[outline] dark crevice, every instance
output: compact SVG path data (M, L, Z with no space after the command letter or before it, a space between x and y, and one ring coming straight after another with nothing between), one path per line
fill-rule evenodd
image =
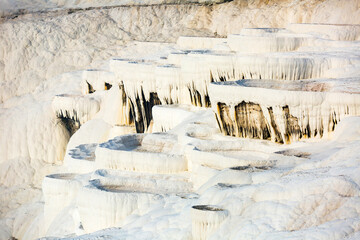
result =
M207 95L205 95L205 107L209 108L210 107L211 107L210 97Z
M150 95L149 100L147 101L144 94L143 89L141 89L141 91L140 96L137 96L134 104L132 100L130 100L131 103L132 115L135 116L135 124L136 132L141 133L145 132L148 128L152 119L152 107L156 105L160 105L161 103L158 97L157 93L152 92Z
M86 81L88 88L88 93L90 94L95 92L95 91L91 84Z
M112 85L110 83L106 83L105 81L105 90L107 90L111 89Z
M226 77L222 76L219 77L220 82L224 82L227 81Z
M200 107L211 107L211 105L210 98L208 94L205 94L204 98L202 101L202 97L198 90L193 89L189 88L188 89L190 96L192 105Z
M226 104L222 103L218 103L217 106L217 114L219 119L218 122L219 126L223 133L227 134L225 135L235 136L235 134L233 124L229 113L229 109Z
M64 127L67 131L68 132L70 137L79 129L81 125L80 122L72 118L61 115L57 115L57 117L61 125L65 126Z
M275 117L274 116L272 107L269 107L268 110L270 117L270 121L271 121L270 123L275 135L274 138L275 136L275 142L277 142L283 144L284 142L282 138L280 130L277 125L275 121Z
M134 120L135 114L134 106L133 104L127 96L125 91L124 86L123 84L119 85L118 86L121 92L121 97L122 105L123 109L127 109L129 111L124 113L127 118L125 124L130 126L134 124L135 118ZM128 108L126 107L127 105L128 107Z
M238 136L246 138L248 137L258 139L264 139L271 140L270 128L266 121L260 105L251 102L247 102L243 101L235 107L235 111L236 123L238 130Z
M299 139L303 138L302 137L302 133L298 123L298 119L290 114L290 111L288 105L287 105L282 108L283 110L284 117L286 129L285 130L285 139L284 139L286 143L290 143L291 141L291 136L298 136ZM310 125L307 130L304 132L309 131L306 133L311 134L310 127Z
M331 113L328 120L328 129L324 129L324 119L320 118L319 126L312 128L309 114L303 114L301 119L291 114L290 109L288 105L283 106L278 114L279 116L274 114L274 110L271 106L266 109L269 115L269 119L265 118L265 116L260 105L255 103L242 101L241 103L232 108L224 103L217 103L216 119L220 129L224 134L244 138L248 138L270 140L281 144L288 143L299 140L303 138L323 137L325 131L334 131L336 126L340 120L337 116L336 112ZM306 123L300 125L300 120Z

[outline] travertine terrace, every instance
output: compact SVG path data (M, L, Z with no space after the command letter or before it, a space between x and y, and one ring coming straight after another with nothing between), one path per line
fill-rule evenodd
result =
M360 239L360 163L359 159L360 127L360 31L359 6L357 1L349 1L338 10L345 20L339 24L336 18L325 18L338 8L334 0L319 2L307 1L312 12L305 16L296 14L286 2L268 1L265 5L260 1L189 1L180 5L177 1L158 2L139 1L132 5L115 0L108 1L105 9L85 1L65 2L60 9L53 9L52 1L47 3L48 12L38 12L37 6L27 11L22 10L15 4L0 13L4 22L0 26L0 33L14 34L5 28L20 28L31 15L41 43L47 45L48 51L42 49L51 61L47 62L33 51L35 43L29 40L22 66L9 67L4 60L17 62L16 54L6 50L0 51L0 79L5 79L0 90L0 184L0 239L261 239ZM266 15L275 10L280 12L278 21L273 18L243 21L241 27L234 27L243 18L257 15L250 9L256 9ZM41 15L54 17L53 29L41 26L36 20ZM77 17L80 32L67 31L68 21ZM99 26L87 29L100 13L107 18ZM45 38L41 31L56 32L59 43ZM0 36L0 45L10 46L10 40ZM22 81L32 77L38 80L27 84ZM221 27L219 17L228 23ZM64 11L72 16L62 19Z

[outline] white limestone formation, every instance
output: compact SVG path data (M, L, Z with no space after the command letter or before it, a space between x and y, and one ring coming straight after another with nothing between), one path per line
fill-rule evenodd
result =
M281 177L282 173L283 172L279 171L273 170L271 166L254 166L249 165L245 166L239 166L226 169L219 171L212 177L207 179L204 185L197 189L197 193L203 193L207 190L214 186L227 186L231 187L233 185L242 185L259 184L272 181L277 179Z
M94 172L91 177L93 179L97 179L103 185L114 185L125 186L129 189L142 189L147 191L156 193L161 194L173 194L190 193L193 189L192 183L191 183L186 175L168 174L162 174L142 173L130 171L123 171L107 169L99 169Z
M124 90L127 96L130 100L131 108L131 112L134 119L137 132L145 132L149 126L152 118L151 112L151 108L155 105L160 104L156 89L155 68L156 66L154 62L142 61L130 61L125 63L121 63L124 67L123 72L119 73L120 77L117 79L121 79L124 85Z
M171 129L172 129L184 121L188 118L193 115L192 107L188 105L158 105L160 106L155 106L152 108L152 112L154 123L152 130L152 132L165 132Z
M225 38L202 37L188 36L180 36L177 41L177 45L182 49L187 49L185 50L191 49L195 50L204 49L211 49L215 47L215 46L223 43L227 41L226 40Z
M187 170L187 162L183 155L179 151L174 136L161 134L146 135L142 134L132 134L117 137L99 145L95 151L96 159L96 166L99 168L105 168L122 170L157 173L173 173L182 172Z
M242 28L240 32L241 35L250 36L261 36L275 34L285 32L287 32L286 28ZM229 38L232 36L230 35L227 37Z
M130 99L126 95L123 85L114 84L114 85L110 90L105 93L103 98L101 102L100 111L97 113L95 118L101 119L113 126L118 125L122 125L132 127L134 127L134 119L132 109L132 105Z
M219 170L208 166L194 163L191 163L191 173L192 171L191 180L194 185L194 189L198 191L201 187L202 186L210 179L216 176L219 172Z
M135 127L134 126L122 125L114 125L109 131L106 141L110 140L118 136L123 135L132 134L136 133Z
M82 124L94 117L94 116L100 109L100 105L99 101L95 98L86 96L81 96L65 94L61 94L63 95L58 95L53 99L52 103L52 107L54 112L57 117L66 121L66 125L69 126L69 132L73 132L72 128L78 128Z
M232 144L224 141L208 140L208 144L197 144L191 149L189 148L186 152L186 156L189 161L192 165L197 164L208 166L220 170L226 168L240 166L245 166L249 165L254 166L261 166L272 165L273 163L268 154L260 151L256 152L250 152L242 151L242 148L238 146L230 146Z
M81 186L81 182L76 179L76 175L71 173L61 173L59 174L54 174L46 176L43 181L42 186L45 204L44 209L44 230L47 231L47 230L54 219L63 209L71 204L73 204L78 194L78 192Z
M156 90L158 97L162 104L177 104L186 102L186 100L190 99L188 91L183 86L181 75L181 67L174 65L160 65L155 68L155 73Z
M223 222L229 215L228 211L217 206L207 205L196 205L191 208L192 231L192 236L194 240L204 240L209 238L220 226Z
M148 206L160 197L155 193L149 192L145 189L137 189L132 186L117 185L113 183L109 185L104 185L97 180L92 180L89 185L81 188L78 195L77 202L80 218L83 227L86 232L91 232L111 227L120 227L127 216L128 216L134 212L141 213L141 210L145 210Z
M360 25L356 24L335 24L313 23L304 23L300 24L296 23L291 23L286 28L295 33L300 34L304 33L313 34L319 36L323 38L339 41L356 41L360 39Z
M115 81L119 83L119 85L122 81L123 80L122 77L125 73L126 69L126 67L129 61L135 61L128 58L113 58L109 60L109 70L115 74Z
M181 63L182 79L189 90L192 104L196 106L206 107L210 105L208 94L208 84L211 82L225 81L227 80L234 79L234 63L233 54L229 52L217 52L206 50L200 50L191 52L183 56Z
M168 55L167 60L170 64L172 64L176 66L180 66L183 58L185 56L190 52L192 51L186 51L182 50L184 51L176 51L172 52Z
M319 78L324 76L327 70L331 68L332 59L331 56L312 53L304 53L300 54L293 52L287 53L270 53L262 55L253 54L245 55L237 54L234 65L235 79L263 79L286 80L294 80L315 78Z
M64 165L67 169L69 172L82 173L87 173L91 172L95 170L95 150L98 144L97 143L94 143L90 144L82 144L68 151L64 159Z
M100 119L95 118L89 121L88 121L82 125L81 125L80 129L75 132L68 143L67 148L67 152L68 154L69 150L73 149L82 144L86 144L101 143L107 141L109 135L113 126L101 119Z
M109 90L114 83L115 81L115 76L113 72L110 72L98 69L88 69L84 71L83 70L82 79L82 92L83 94L87 94L91 93L95 91L104 90Z
M2 7L0 13L0 17L12 16L14 14L20 14L23 12L36 12L45 10L52 10L61 8L73 10L79 10L89 8L113 7L120 6L125 6L127 7L132 6L134 7L147 5L145 6L168 4L174 5L179 4L220 4L228 1L225 0L185 0L181 2L174 0L140 0L136 1L124 0L108 0L104 2L99 2L88 0L84 0L76 1L68 0L62 1L52 0L48 1L42 0L36 2L32 2L27 0L12 1L4 0L2 2Z
M242 33L240 34L233 34L228 36L228 43L231 50L236 51L242 53L254 53L277 52L297 51L300 47L310 45L313 38L309 35L302 34L282 33L265 33L262 35L247 35Z
M68 9L74 7L130 4L128 0L94 4L86 0L62 2L59 10L25 13L31 9L22 10L0 20L0 219L0 238L35 239L39 238L116 239L319 239L324 240L357 239L360 231L359 158L360 125L359 121L360 87L359 15L358 4L356 0L292 1L233 1L218 5L207 6L224 0L206 1L188 5L172 1L140 1L130 3L147 5L88 9ZM63 172L46 176L42 185L43 199L38 184L49 172ZM245 26L274 26L278 28L242 28ZM299 22L327 22L305 24ZM290 145L276 143L295 143Z
M156 92L155 75L155 67L156 67L155 63L143 60L137 61L129 61L123 66L125 71L121 72L121 77L125 87L125 91L128 97L134 100L141 97L141 95L144 95L144 101L150 99L150 93Z
M353 93L341 92L332 92L326 91L327 87L331 89L331 81L320 83L315 81L295 83L287 85L279 82L260 80L245 80L241 81L224 83L215 83L210 86L210 94L212 101L217 105L213 105L213 109L216 113L220 129L223 133L234 136L251 138L266 139L281 143L289 143L304 138L328 136L333 131L340 120L347 116L355 116L360 114L360 96L357 92L356 86ZM226 92L226 98L224 98L224 92Z

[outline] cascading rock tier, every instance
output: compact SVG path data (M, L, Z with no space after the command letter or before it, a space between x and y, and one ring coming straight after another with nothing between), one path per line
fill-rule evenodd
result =
M313 38L312 36L303 34L295 34L287 32L276 33L270 32L272 33L265 32L262 34L258 34L250 33L251 35L248 35L249 33L233 34L228 36L228 44L231 50L238 52L245 53L254 53L277 52L284 52L295 51L303 46L310 45Z
M108 90L111 88L115 81L115 74L112 72L107 71L99 69L88 69L84 71L83 70L82 79L82 92L84 95L87 94L95 92L95 91Z
M310 23L303 23L301 24L295 23L287 25L287 29L291 31L298 34L306 34L308 33L320 35L320 37L333 40L340 41L356 41L360 39L360 25L352 24L332 24Z
M53 111L56 115L62 122L71 135L84 123L92 118L100 109L100 104L98 100L88 95L84 96L73 95L67 94L60 95L56 95L52 102L52 107Z
M219 228L222 223L229 215L228 211L217 206L209 205L196 205L191 208L192 230L192 236L194 240L205 240L209 238L213 232L214 232Z
M131 134L117 137L99 145L95 151L96 159L96 166L99 168L103 168L154 173L174 173L186 171L188 170L187 162L182 153L180 153L176 143L176 137L171 135L157 133L159 134Z
M177 45L182 49L186 49L186 50L190 49L194 50L203 49L212 49L216 47L216 45L226 42L226 38L203 37L185 36L180 36L177 41Z
M210 87L210 96L213 103L213 107L220 129L224 134L239 137L271 140L278 143L290 143L303 138L308 138L328 136L333 131L340 120L346 116L356 116L360 114L360 95L358 91L358 80L348 81L344 80L348 84L354 83L353 89L349 86L342 91L339 89L344 82L333 80L329 80L317 81L313 80L293 82L289 84L285 84L281 82L262 80L246 80L223 83L213 83Z
M175 127L193 114L191 110L193 106L187 105L160 105L158 106L154 106L152 110L154 122L153 129L152 127L152 132L165 132Z
M95 179L89 182L90 184L81 188L77 200L77 205L79 212L81 222L83 227L86 232L91 232L110 227L119 227L124 219L136 210L142 209L161 197L155 193L150 192L145 189L137 189L132 186L131 187L124 185L116 185L112 183L108 185L102 184L100 180Z
M76 174L70 173L61 173L49 175L45 177L42 183L42 189L45 203L44 207L45 229L46 231L54 219L62 210L73 202L76 198L79 190L81 186L81 182L76 179Z

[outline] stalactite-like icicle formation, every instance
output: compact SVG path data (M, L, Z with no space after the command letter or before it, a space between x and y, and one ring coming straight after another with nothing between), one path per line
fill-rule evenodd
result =
M263 34L259 34L250 32L251 35L239 34L228 35L228 43L231 49L238 52L245 53L251 53L274 52L285 52L294 51L298 49L299 47L310 44L310 42L313 38L311 36L305 35L286 33L281 33L277 34L264 32Z
M130 100L127 96L125 92L123 84L118 85L116 82L115 86L110 89L102 100L102 107L99 113L99 115L109 123L113 125L122 126L134 126L134 117L132 109L132 104Z
M287 85L283 84L276 85L275 81L248 80L223 83L214 83L210 85L210 93L211 101L217 105L213 106L220 129L223 133L228 135L246 138L267 139L280 143L289 143L304 138L322 137L327 135L334 130L337 123L344 117L348 115L360 115L360 94L356 93L332 92L321 92L323 85L313 81L295 83ZM335 84L329 80L328 88ZM266 88L269 83L273 89ZM320 93L318 90L318 85L320 85Z
M114 83L115 78L115 74L112 72L102 70L94 69L90 69L83 71L82 78L82 92L84 95L87 94L92 93L96 91L103 90L109 90Z
M156 89L159 99L162 104L178 104L182 101L186 101L187 97L187 93L183 87L181 87L181 76L180 67L172 64L166 65L160 65L156 67L155 71L156 85Z
M196 106L207 107L211 105L208 93L208 85L212 82L221 82L247 78L248 79L262 79L297 80L318 77L322 76L332 65L331 61L335 59L341 65L341 58L327 59L323 56L319 55L312 56L308 53L301 57L294 53L282 54L273 53L266 55L235 55L229 52L224 52L205 50L198 50L187 52L175 52L169 55L168 61L175 64L159 65L154 62L147 62L143 60L135 61L131 61L128 59L112 59L110 63L111 70L115 72L116 80L124 88L124 104L130 104L131 113L127 115L134 117L137 132L142 132L146 131L152 118L151 108L155 105L164 104L191 104ZM130 118L128 122L132 122Z
M355 41L360 39L360 26L355 24L354 25L346 24L319 24L315 23L301 24L297 24L293 23L286 28L295 33L314 33L321 34L322 37L328 39L340 41Z
M84 123L92 118L100 109L100 105L99 101L94 98L87 96L82 96L63 94L55 97L52 102L52 107L54 112L64 126L68 131L71 136L83 123Z
M270 134L269 127L264 118L264 116L260 105L252 103L242 102L235 107L235 114L237 126L241 126L235 129L239 132L234 134L241 136L241 137L252 136L252 138L270 139ZM247 127L240 127L245 126Z
M233 60L234 55L229 52L217 52L205 50L201 51L193 51L188 54L183 56L183 59L181 59L181 67L182 79L185 83L187 88L188 88L192 104L196 106L207 107L211 106L208 94L208 86L210 82L215 82L226 81L235 79L234 72L233 64L234 58Z
M117 69L116 71L117 81L124 86L124 92L129 100L131 112L131 116L134 116L136 131L139 132L145 132L149 126L152 119L152 115L151 110L153 106L161 104L157 94L156 89L155 69L156 65L152 62L117 60Z
M331 58L319 55L311 54L307 54L299 55L295 53L280 54L278 53L268 53L270 54L258 55L239 55L236 57L234 70L236 79L263 79L286 80L294 80L316 78L322 77L331 66Z
M130 125L135 124L136 131L140 133L148 131L152 120L152 107L161 104L189 104L202 107L211 107L208 89L209 84L213 82L224 82L242 79L264 79L281 80L285 82L319 78L332 76L332 71L346 66L350 68L359 64L358 56L354 53L349 52L346 56L337 48L325 53L313 51L313 47L338 46L326 39L321 39L307 31L300 25L291 25L292 30L279 28L275 29L266 28L244 29L238 34L231 35L226 38L180 37L177 44L179 48L165 57L155 61L140 59L113 58L109 62L109 71L92 69L83 72L83 93L87 94L99 90L106 90L115 84L120 86L122 93L122 118L121 125ZM289 141L285 135L279 137L279 132L285 132L285 128L279 131L273 131L281 127L274 119L281 111L271 107L265 110L256 103L250 100L230 110L225 110L225 105L220 102L215 106L224 110L220 117L225 118L230 114L238 117L235 121L250 125L246 130L235 128L225 122L221 123L223 130L231 135L269 139L270 135L275 137L279 143ZM312 24L312 28L322 28L325 34L330 29L335 29L336 33L328 37L345 40L353 40L357 38L357 26L348 26L343 29L335 25L320 25ZM294 127L287 129L287 132L298 133L301 137L313 134L306 126L304 131L297 130L294 119L285 104L279 107L283 108L284 121L293 122ZM65 122L70 132L77 128L78 122L68 121L66 116ZM251 111L251 117L238 114L245 109ZM265 123L251 118L261 119L261 115L270 120ZM324 131L320 129L315 133L322 135ZM351 46L342 42L342 46ZM66 111L66 115L75 115ZM351 30L356 31L352 36Z

